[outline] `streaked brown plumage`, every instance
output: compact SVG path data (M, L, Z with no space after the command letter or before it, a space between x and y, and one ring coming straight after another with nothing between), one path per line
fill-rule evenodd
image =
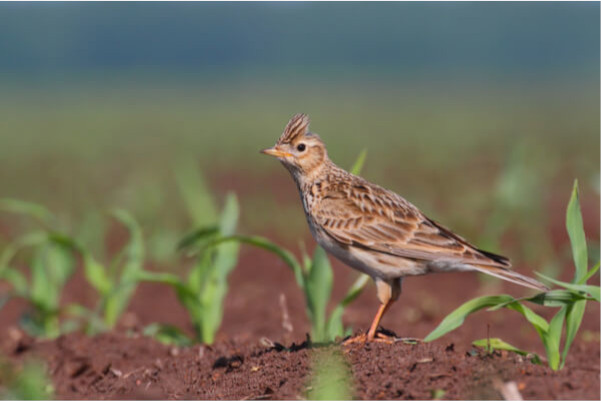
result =
M290 120L275 146L262 152L277 157L291 173L297 185L311 232L318 243L336 257L350 266L371 276L377 285L378 296L382 304L368 333L367 340L373 340L381 317L400 294L402 278L406 276L453 271L477 271L491 275L528 287L540 290L547 290L545 286L533 279L511 271L509 259L476 248L464 239L427 217L413 205L398 195L392 192L349 173L335 165L328 157L326 147L318 135L309 132L309 117L303 114L297 114Z

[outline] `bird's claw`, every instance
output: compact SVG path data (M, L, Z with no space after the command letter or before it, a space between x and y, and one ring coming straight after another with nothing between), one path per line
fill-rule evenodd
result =
M376 343L380 343L393 344L404 339L396 337L393 333L386 331L378 331L371 340L368 335L369 334L364 333L348 338L342 341L342 345L346 346L356 344Z

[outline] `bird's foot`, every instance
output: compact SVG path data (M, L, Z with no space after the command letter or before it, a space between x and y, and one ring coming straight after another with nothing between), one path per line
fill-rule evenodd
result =
M342 341L342 345L346 346L356 344L376 343L380 343L393 344L399 341L399 340L394 333L385 329L381 329L376 332L371 339L368 333L362 333L352 337L350 337Z

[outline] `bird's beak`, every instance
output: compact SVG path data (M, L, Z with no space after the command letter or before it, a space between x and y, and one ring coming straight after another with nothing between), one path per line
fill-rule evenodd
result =
M274 147L261 150L260 153L273 156L280 158L285 157L292 156L290 153L279 150L275 145Z

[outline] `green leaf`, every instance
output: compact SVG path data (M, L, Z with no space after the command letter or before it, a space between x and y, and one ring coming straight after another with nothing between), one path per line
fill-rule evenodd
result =
M537 294L531 297L526 297L517 299L513 299L500 303L489 308L488 311L494 311L506 307L511 303L526 301L537 304L550 307L561 307L572 303L576 301L587 299L584 294L568 290L562 290L552 290L542 293Z
M582 283L582 279L586 277L588 258L587 247L582 218L579 200L578 185L578 181L575 180L571 197L567 208L566 217L566 226L569 236L572 248L572 252L575 266L576 269L573 283Z
M583 278L582 283L585 283L599 271L600 265L601 262L597 262L587 273L585 277Z
M74 271L75 264L71 248L59 242L53 240L52 234L44 231L35 231L21 236L6 247L0 257L0 277L10 281L14 288L14 293L30 302L33 307L32 315L24 318L22 322L29 331L38 335L51 338L60 335L60 327L58 318L60 295L65 284ZM24 275L13 269L9 268L8 264L21 249L28 246L35 246L33 256L29 263L29 268L31 272L29 283Z
M183 158L175 168L175 178L191 219L196 227L204 227L216 224L217 208L215 202L209 189L208 188L204 179L195 165L193 159L187 159Z
M305 277L308 275L311 269L312 265L312 260L311 256L307 253L305 245L303 241L300 241L299 246L301 253L301 259L303 275Z
M188 234L182 239L179 242L176 249L181 250L187 248L193 245L202 240L208 239L212 238L219 233L219 226L211 226L209 227L203 227L195 230Z
M73 238L67 235L60 232L52 231L47 231L46 234L49 241L56 244L68 249L72 252L83 252L83 247Z
M3 211L12 213L25 215L33 218L39 222L44 226L47 227L53 223L54 217L50 211L42 206L34 203L8 198L0 199L0 211Z
M69 304L65 307L65 311L67 315L80 319L86 322L86 326L85 331L87 335L94 335L104 331L108 330L104 322L96 310L91 310L83 306L78 304L73 303Z
M178 295L180 294L186 296L195 297L196 293L187 286L184 283L179 277L173 274L169 273L159 273L143 270L139 272L137 277L139 281L143 281L152 282L169 285L173 287L177 291Z
M364 165L367 154L367 150L363 149L358 156L356 160L350 170L349 170L351 174L358 175L360 174Z
M42 249L43 266L44 272L43 281L39 284L45 288L44 293L46 307L53 311L58 311L62 291L67 281L73 273L75 268L75 262L71 251L66 247L55 242L48 242Z
M198 293L191 288L188 284L184 282L178 277L169 273L158 273L142 270L138 275L138 280L165 284L171 286L174 290L180 302L188 312L197 333L200 337L202 322L202 317L203 309L198 298Z
M520 349L506 342L499 338L492 338L488 339L482 339L471 342L475 346L485 348L487 352L491 352L494 350L504 350L512 352L525 356L532 354L526 351Z
M348 306L352 302L360 295L362 291L365 286L369 281L370 277L365 274L360 274L360 275L349 289L340 304L344 307Z
M138 224L130 214L123 210L117 209L112 212L112 215L124 225L128 229L130 236L129 240L124 249L124 255L125 261L120 276L113 285L111 293L106 297L104 306L105 312L105 321L108 327L114 327L118 319L127 306L137 284L139 273L142 269L144 253L144 247L141 230Z
M44 246L36 248L33 258L30 264L31 276L28 300L33 306L33 313L29 316L25 315L21 320L22 326L32 334L49 338L56 338L60 333L60 326L58 318L60 294L61 288L54 282L55 278L49 270L47 257L50 246L47 242Z
M49 235L49 240L68 249L72 252L76 252L80 254L83 260L84 274L87 280L101 296L106 296L111 289L113 284L107 274L105 267L96 260L92 255L92 254L73 238L61 233L51 232Z
M48 284L54 287L60 292L73 273L75 269L75 262L72 251L67 247L59 243L52 241L50 241L47 248L46 257L47 268L50 280ZM57 293L57 297L61 296Z
M182 347L187 347L192 345L192 340L180 329L172 325L156 323L152 323L143 329L143 334L153 338L164 344L170 345L174 345Z
M178 297L185 306L188 311L198 341L210 344L213 342L220 322L219 317L216 313L219 312L219 305L216 306L212 303L214 298L220 298L223 292L221 286L209 283L199 292L194 290L195 296L192 297L184 293L179 292ZM193 289L189 285L188 289Z
M49 279L44 261L45 253L46 249L42 248L37 248L30 265L31 274L30 301L38 308L46 313L49 313L56 308L58 302L53 297Z
M574 284L562 282L551 278L539 273L536 273L541 277L548 281L557 285L568 289L574 291L586 293L588 294L598 302L601 302L600 286L598 286L583 284Z
M239 207L238 203L237 198L234 193L229 193L226 198L225 204L220 219L219 224L219 228L221 235L225 236L229 236L234 235L236 230L239 217Z
M227 241L215 244L209 244L207 250L214 254L213 258L201 257L197 266L198 271L191 274L191 282L197 272L199 276L198 284L202 289L199 293L199 301L203 309L196 320L201 342L212 345L223 318L223 304L228 288L227 278L238 262L239 241ZM234 195L230 193L226 201L219 225L220 234L231 235L235 232L239 214L238 203Z
M27 297L28 289L28 283L26 277L21 273L17 270L9 267L10 268L6 268L0 278L9 282L13 286L13 290L17 296L23 297Z
M557 370L559 368L560 360L560 354L559 350L563 325L564 319L566 315L567 307L562 307L550 321L548 331L542 339L546 350L549 365L553 370Z
M498 295L496 296L485 296L470 300L465 303L445 317L443 321L424 339L425 342L429 342L434 340L461 326L467 316L481 309L502 303L515 300L514 298L508 295Z
M312 266L306 281L305 294L312 323L312 335L315 340L319 342L328 340L326 333L326 310L331 292L333 280L333 273L326 253L324 249L318 246L315 250L312 262Z
M549 330L549 325L546 320L536 313L531 309L524 305L516 301L507 305L506 308L517 311L523 315L534 327L541 336Z
M583 318L586 306L586 301L579 301L566 307L566 315L565 319L566 323L566 331L563 351L562 353L561 364L560 368L562 368L565 364L568 352L575 337L578 331Z
M2 388L0 391L0 398L10 400L46 400L54 398L52 382L47 373L48 369L42 361L35 359L27 359L20 369L12 369L3 360L0 366L0 374L2 377Z
M23 235L15 240L8 244L0 255L0 276L2 275L2 271L6 268L11 261L20 250L26 247L40 245L48 240L48 234L44 231L35 231Z
M565 307L562 307L555 316L550 325L546 320L524 305L516 301L507 305L507 308L520 312L533 326L539 335L545 348L549 366L551 366L554 370L559 362L559 340L561 337L561 330L563 319L562 311L565 311ZM559 338L557 338L557 330L559 330Z
M348 400L353 399L353 395L352 391L353 387L351 370L345 361L344 357L339 350L324 349L319 352L314 351L311 366L310 384L305 398L312 400Z
M338 337L344 337L346 332L342 320L344 310L339 303L332 311L326 322L325 329L325 336L328 341L334 341Z
M545 306L552 307L560 307L571 304L577 301L587 299L582 293L575 292L570 290L552 290L547 292L538 294L532 297L519 299Z
M101 264L89 253L85 252L83 255L83 261L84 273L88 282L96 289L101 297L107 297L113 285L113 284L107 274L105 267Z
M223 316L223 304L228 288L227 278L238 262L239 242L223 242L215 245L214 256L213 260L209 259L206 267L200 267L207 272L207 280L203 284L202 290L199 295L202 306L202 314L199 319L200 327L201 341L209 344L213 343L217 331L221 324ZM239 213L239 207L235 195L229 194L226 200L223 212L222 212L219 225L220 235L229 236L235 234Z
M234 194L228 194L223 211L220 218L218 229L218 237L206 242L198 255L196 263L189 275L186 285L197 294L194 300L186 296L184 297L198 338L201 342L210 344L214 341L215 335L221 324L223 313L223 302L228 290L227 278L237 264L240 241L234 240L232 235L236 230L239 214L239 208L237 200Z
M263 237L257 236L253 236L233 235L215 240L215 243L219 243L229 241L236 241L257 247L273 253L282 259L282 260L287 266L291 268L294 274L296 281L300 288L304 288L305 284L301 266L295 256L289 251L283 248Z
M367 274L361 274L350 287L342 301L338 303L331 313L326 324L326 332L329 340L333 340L337 337L342 337L346 334L342 322L342 318L345 308L359 296L370 278Z

